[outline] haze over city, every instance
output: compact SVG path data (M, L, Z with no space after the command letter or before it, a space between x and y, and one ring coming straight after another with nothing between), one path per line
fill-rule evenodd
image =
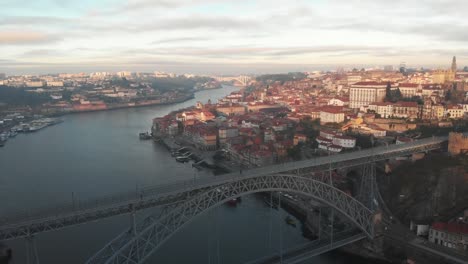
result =
M214 74L262 73L332 69L339 67L396 65L404 61L410 66L447 67L447 58L456 55L460 66L467 64L468 57L466 28L468 23L465 18L468 8L463 0L438 1L434 0L415 1L356 1L318 0L289 2L280 0L240 1L187 0L157 1L144 0L132 1L123 0L113 1L2 0L0 14L0 71L9 74L38 74L64 72L114 71L119 70L144 71L162 70L179 73L188 72Z
M292 0L0 0L0 264L165 263L272 264L276 263L331 264L468 264L468 25L468 0Z

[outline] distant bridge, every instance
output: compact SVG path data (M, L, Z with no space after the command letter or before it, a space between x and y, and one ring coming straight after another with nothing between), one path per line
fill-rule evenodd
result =
M222 82L230 82L234 81L237 82L243 86L247 86L252 79L251 77L243 75L239 75L241 76L217 77L215 77L216 80Z
M376 212L373 205L373 178L375 174L375 162L438 149L447 141L447 137L436 137L416 141L406 144L385 146L342 154L252 169L241 173L232 173L214 177L207 177L179 182L172 184L145 188L141 194L133 192L92 201L80 202L78 206L66 206L38 212L32 216L18 216L7 219L0 225L0 241L24 237L28 238L35 234L59 229L117 215L130 213L134 216L137 211L153 207L162 206L165 210L157 217L149 217L141 223L134 222L128 231L124 232L91 258L88 263L142 263L159 247L183 226L189 223L197 216L235 197L257 192L280 191L297 193L315 199L332 208L351 221L369 239L374 238L374 217ZM310 177L310 171L326 171L357 166L362 166L361 195L353 197L338 189L325 179L315 179Z

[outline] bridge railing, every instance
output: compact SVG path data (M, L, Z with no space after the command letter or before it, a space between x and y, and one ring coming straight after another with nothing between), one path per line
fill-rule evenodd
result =
M316 158L307 160L284 163L265 167L256 168L239 172L234 172L218 176L211 176L174 181L169 183L143 187L136 191L132 191L109 195L94 199L82 200L78 200L60 205L17 213L11 216L5 216L0 217L0 225L3 227L28 222L41 221L45 219L71 215L84 214L113 206L123 206L143 200L148 200L161 195L165 195L178 192L182 190L189 190L202 187L237 179L240 177L253 177L261 175L279 173L287 171L293 171L299 168L313 167L346 161L364 159L364 162L372 161L372 157L380 154L396 152L399 153L410 150L417 146L421 146L433 144L439 144L448 139L445 137L433 137L399 145L395 144L341 154Z
M180 190L180 186L193 186L195 180L180 180L165 184L153 186L148 186L141 188L137 191L122 192L122 193L106 195L95 199L82 200L76 199L76 200L59 205L45 208L39 208L17 213L11 216L0 216L0 225L4 226L17 224L20 222L25 222L29 220L40 221L48 218L62 216L73 215L77 213L84 213L98 210L102 208L106 208L110 205L128 205L129 203L141 201L143 198L148 199L158 194L165 193L171 190Z

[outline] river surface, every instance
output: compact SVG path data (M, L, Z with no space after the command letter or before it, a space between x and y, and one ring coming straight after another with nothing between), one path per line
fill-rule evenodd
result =
M193 106L198 101L207 102L210 98L213 102L238 89L234 87L225 87L221 89L197 92L194 99L179 104L76 114L63 117L65 122L31 134L21 134L7 142L6 146L0 149L0 216L45 207L132 190L138 190L139 186L154 185L211 174L209 170L195 171L189 163L183 164L176 162L165 148L151 141L139 141L138 132L149 131L152 119L184 107ZM225 263L230 264L241 263L287 248L307 242L302 235L301 226L293 227L285 224L286 211L271 210L258 196L248 196L236 207L222 206L199 217L165 243L150 259L147 263ZM130 225L130 217L126 215L103 220L58 231L40 234L35 237L41 263L82 263ZM361 260L352 261L349 257L333 252L315 258L307 263L328 264L365 263ZM13 240L6 244L13 249L13 263L26 263L25 240Z

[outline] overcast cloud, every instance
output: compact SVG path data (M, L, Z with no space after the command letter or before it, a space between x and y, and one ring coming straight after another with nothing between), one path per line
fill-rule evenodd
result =
M130 70L223 73L304 70L345 65L397 65L404 60L408 65L448 67L452 56L456 55L460 65L468 64L468 22L466 18L468 3L464 0L424 0L418 1L388 0L300 0L296 1L274 0L109 0L72 0L68 1L48 0L0 0L0 53L2 57L0 71L11 74L28 72L37 73L62 71L66 69L75 71L114 70Z

